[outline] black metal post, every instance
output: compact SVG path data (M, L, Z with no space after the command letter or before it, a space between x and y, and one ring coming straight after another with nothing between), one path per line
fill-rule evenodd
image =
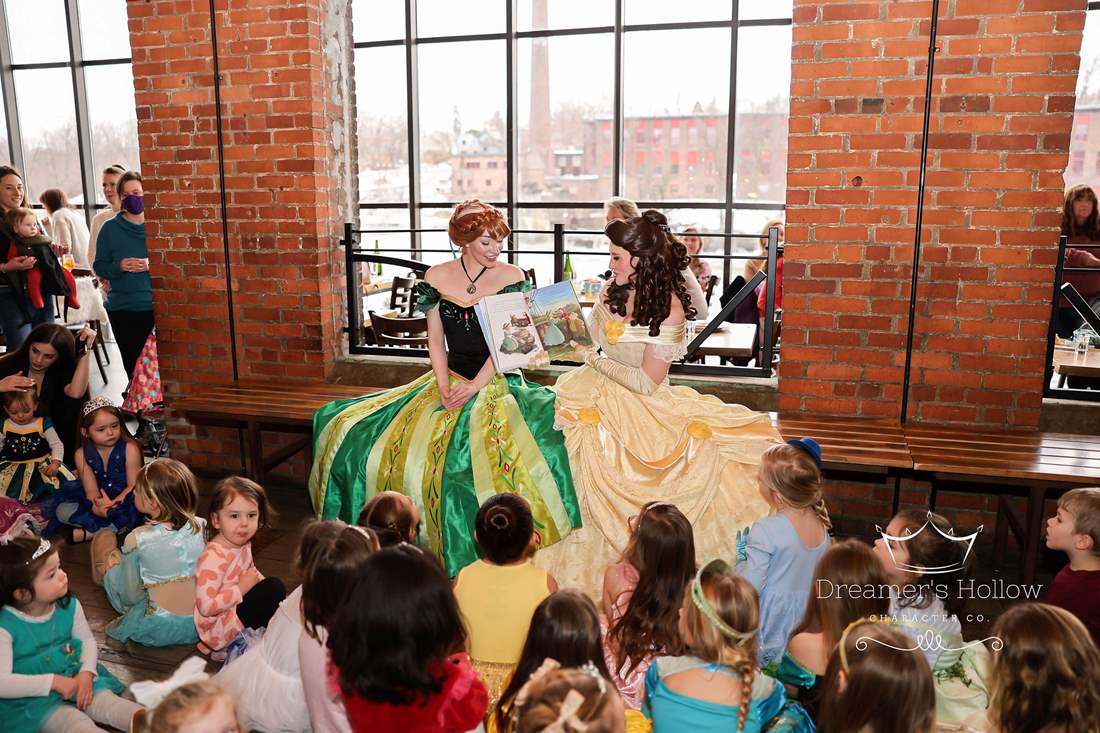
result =
M419 209L420 191L420 154L419 129L418 82L418 54L416 42L417 31L416 0L405 0L406 14L405 40L406 58L407 130L407 148L409 183L409 192L408 196L410 227L410 250L415 253L420 249L420 236L415 230L420 227L420 213Z
M517 225L515 204L517 199L516 183L518 162L518 138L517 111L516 107L518 98L516 65L518 56L517 51L518 42L515 35L515 27L517 12L517 0L506 0L506 57L505 61L506 75L506 138L505 142L506 156L506 207L507 217L514 227ZM513 230L509 237L512 247L517 246L517 236ZM515 264L517 259L509 252L508 262Z
M618 196L622 195L623 183L622 167L624 114L623 85L623 44L624 0L615 0L614 9L615 13L614 26L614 73L612 123L612 195ZM554 281L560 280L560 274L557 274Z
M1068 239L1066 235L1061 235L1059 239L1057 260L1054 280L1050 314L1048 325L1043 388L1044 396L1050 396L1050 384L1053 377L1053 352L1056 334L1057 317L1061 295L1060 290L1064 276L1064 262Z
M763 350L762 364L757 365L763 369L767 369L769 374L773 355L773 345L775 298L779 277L777 266L779 254L778 235L778 228L772 225L768 232L767 281L765 288L766 294L764 319Z
M933 0L932 4L924 102L921 144L921 153L917 196L914 246L907 329L902 398L900 413L900 423L904 425L907 421L916 312L916 299L919 275L924 201L923 197L926 185L928 142L934 76L939 0Z
M349 336L349 350L353 350L360 345L360 324L359 269L354 254L358 239L351 223L344 223L344 234L340 244L344 247L345 257L347 300L347 329Z
M553 266L554 270L553 278L554 282L558 282L563 279L565 254L564 251L565 246L564 239L564 225L560 222L553 224L553 256L554 262Z

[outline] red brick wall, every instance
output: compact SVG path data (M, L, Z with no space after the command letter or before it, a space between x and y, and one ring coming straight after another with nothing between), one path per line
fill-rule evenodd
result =
M345 9L333 11L325 0L218 1L217 18L232 297L240 375L288 379L322 379L333 362L343 320L342 254L337 244L353 195L344 157L346 137L332 134L343 126L344 106L352 88L344 64L350 57L350 30ZM148 209L147 226L162 372L167 401L232 377L217 144L209 4L204 1L150 0L128 3L139 138ZM196 429L176 419L169 428L174 447L194 465L233 466L239 449L235 431Z
M941 2L933 92L909 416L916 420L1032 426L1038 425L1048 314L1085 6L1084 0L945 0ZM913 247L931 2L866 2L795 0L786 234L784 342L780 384L780 410L899 417Z

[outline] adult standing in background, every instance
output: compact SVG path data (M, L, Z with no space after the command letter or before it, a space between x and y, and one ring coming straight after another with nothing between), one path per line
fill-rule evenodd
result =
M696 277L689 267L681 272L687 292L691 300L691 305L695 311L695 319L705 321L709 314L709 308L705 294ZM636 203L628 199L620 197L611 197L604 202L604 206L607 224L617 220L626 220L639 217L641 214Z
M121 203L117 190L117 184L121 176L126 172L126 168L118 163L105 168L102 174L102 191L108 203L108 207L96 213L92 220L87 256L90 263L94 262L96 254L97 236L103 224L108 220L112 218L119 212Z
M8 254L13 236L6 223L0 218L0 328L9 351L16 349L20 346L33 326L54 321L53 297L45 298L43 308L36 308L30 303L26 290L26 280L18 274L35 266L36 258L28 256L17 256L9 258ZM30 208L23 185L22 176L12 167L0 164L0 217L16 207Z
M84 219L71 207L65 194L61 189L51 188L42 192L39 199L49 214L51 234L59 256L66 253L71 254L75 263L75 268L86 270L90 269L90 262L88 258L88 249L89 231Z
M1061 234L1068 238L1064 266L1071 268L1096 268L1097 272L1064 272L1063 282L1071 283L1083 298L1096 310L1099 305L1093 305L1094 300L1100 298L1100 249L1077 249L1071 245L1100 244L1100 218L1096 193L1089 185L1079 184L1068 189L1065 196L1061 229ZM1075 331L1083 324L1083 319L1064 296L1060 298L1056 317L1056 332L1060 338L1072 339Z
M117 187L120 200L121 212L103 224L98 234L96 254L93 264L94 272L109 283L108 297L105 303L109 319L128 379L132 377L135 364L154 325L152 293L146 238L142 177L136 171L128 171L120 176Z

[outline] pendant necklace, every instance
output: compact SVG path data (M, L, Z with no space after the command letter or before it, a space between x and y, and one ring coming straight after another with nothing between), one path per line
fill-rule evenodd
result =
M465 275L470 282L466 289L466 293L473 295L476 291L476 281L484 275L488 268L484 266L479 274L472 279L469 274L463 258L459 257L460 263Z

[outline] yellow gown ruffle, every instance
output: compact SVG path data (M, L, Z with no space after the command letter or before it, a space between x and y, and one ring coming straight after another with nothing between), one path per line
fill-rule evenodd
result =
M588 364L561 376L555 385L557 426L562 428L584 524L558 543L536 553L534 561L554 575L561 587L577 587L599 599L605 567L619 558L629 539L628 521L646 502L657 500L676 504L693 524L697 560L701 563L717 557L736 563L736 532L770 513L757 488L756 474L761 454L780 440L768 416L665 381L649 396L624 387ZM596 305L589 319L589 329L606 356L628 366L641 367L644 349L651 344L657 357L669 362L681 358L687 347L684 326L664 327L656 338L649 336L647 327L623 325L601 304Z

